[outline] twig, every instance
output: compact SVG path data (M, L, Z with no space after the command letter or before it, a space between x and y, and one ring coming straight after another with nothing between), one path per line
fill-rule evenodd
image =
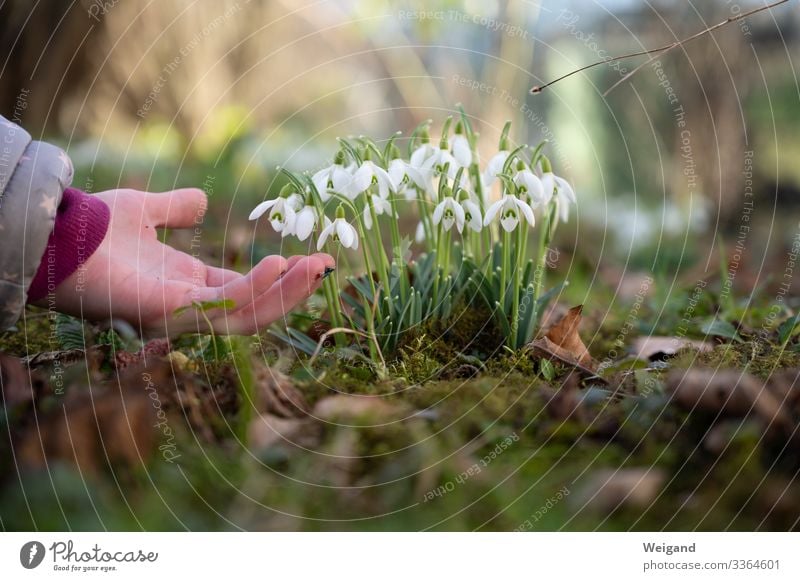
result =
M538 85L531 88L530 93L535 94L541 93L544 89L573 75L597 66L611 63L629 58L666 52L702 36L726 25L762 11L770 9L785 3L790 0L780 0L731 17L686 38L657 48L636 52L597 61L574 70L543 85ZM643 67L654 60L655 56L641 64L625 75L603 94L604 97L616 87L630 78Z

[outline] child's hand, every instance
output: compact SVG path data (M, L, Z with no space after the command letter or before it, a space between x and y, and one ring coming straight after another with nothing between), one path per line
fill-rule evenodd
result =
M206 311L217 334L251 334L279 319L305 299L320 286L325 269L334 267L334 259L326 254L292 257L287 260L278 255L266 257L246 275L206 265L200 260L157 241L156 227L184 228L199 227L207 203L205 194L199 189L183 189L157 194L121 189L95 194L111 208L111 219L105 239L84 265L55 289L55 307L60 311L89 319L123 319L139 327L143 334L170 336L189 331L207 332L207 324L190 308L176 318L174 311L195 301L231 300L236 305L227 312L221 308ZM46 298L36 304L49 306Z

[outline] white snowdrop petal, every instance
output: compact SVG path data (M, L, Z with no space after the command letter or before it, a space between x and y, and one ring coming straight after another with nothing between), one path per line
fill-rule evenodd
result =
M463 226L465 219L465 213L463 207L453 201L452 206L453 206L453 210L456 216L457 223L459 223Z
M434 224L437 225L442 221L443 214L445 209L445 202L441 202L441 203L437 205L434 211L432 219Z
M452 155L456 162L462 167L466 167L470 165L472 161L472 153L466 136L459 134L455 134L452 139Z
M251 212L249 216L249 220L256 220L272 207L278 201L276 199L263 202L257 205Z
M354 233L351 226L343 219L340 218L336 220L336 231L340 242L342 246L346 248L350 248L353 242L353 235Z
M364 207L363 215L364 225L366 229L371 230L373 224L372 213L368 205Z
M501 219L501 224L504 229L508 232L512 232L516 227L518 223L518 219L514 217L506 217Z
M300 241L305 241L310 235L316 224L316 213L313 207L307 206L298 214L295 226L295 234Z
M522 212L526 219L532 228L535 224L535 219L533 211L529 205L523 201L515 199L515 204Z
M504 205L504 200L499 200L492 204L487 211L484 220L484 225L489 225L493 221L496 216L498 212Z
M416 228L415 237L415 241L418 243L422 243L425 239L425 230L423 222L419 222Z
M569 201L573 203L578 203L574 192L572 188L568 182L562 178L555 176L555 181L559 189L559 193L563 192L566 196Z
M541 178L541 182L543 187L543 203L546 204L550 202L554 194L555 186L555 182L554 175L550 172L545 172Z
M368 188L372 182L372 174L370 169L366 164L370 162L365 162L362 166L357 169L353 175L350 184L349 191L346 195L352 199L356 197Z
M332 233L334 228L333 224L326 215L324 219L325 223L325 226L321 232L318 239L317 248L318 251L321 251L325 243Z

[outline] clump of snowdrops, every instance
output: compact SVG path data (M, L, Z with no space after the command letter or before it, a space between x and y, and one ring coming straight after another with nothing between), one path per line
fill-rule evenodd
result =
M463 112L457 120L447 118L436 141L430 136L430 121L420 124L401 149L396 134L382 147L369 138L342 139L332 164L312 174L297 174L281 169L290 179L277 198L260 203L250 214L251 221L266 216L277 233L313 243L318 250L340 255L340 247L361 255L364 274L346 279L352 289L344 293L339 276L327 277L323 286L330 326L340 347L352 338L365 343L374 362L405 333L429 318L448 318L455 304L483 301L493 314L511 349L517 349L532 339L546 301L561 285L543 293L546 254L559 221L566 221L576 198L570 183L555 174L541 144L534 148L524 145L512 147L509 137L510 123L506 123L498 144L498 150L482 168L477 151L477 136ZM290 328L278 335L304 351L313 352L317 344L302 332ZM412 213L419 219L415 232L400 232L400 211ZM422 247L415 260L410 259L414 242Z

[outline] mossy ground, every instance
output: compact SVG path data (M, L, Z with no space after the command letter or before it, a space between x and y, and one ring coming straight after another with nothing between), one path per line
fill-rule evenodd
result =
M613 385L591 378L569 378L569 369L557 364L550 382L539 373L539 364L525 353L509 353L483 311L466 309L452 320L419 329L402 340L384 375L363 361L325 352L312 362L263 337L252 345L252 357L282 368L311 408L334 393L368 396L386 406L338 421L301 420L300 435L249 450L240 439L241 403L220 405L218 419L208 418L212 436L204 437L191 415L174 409L169 414L181 460L170 464L157 453L140 463L107 466L95 473L80 472L70 462L52 461L45 470L24 469L20 457L4 449L0 509L0 526L7 530L109 529L116 530L252 529L267 530L695 530L783 530L797 528L800 515L800 487L794 480L800 465L796 443L775 441L754 418L716 419L680 410L663 392L661 369L645 369ZM765 380L778 370L800 368L796 339L780 348L775 334L722 342L707 354L685 349L666 363L673 367L703 366L743 369ZM187 356L182 373L200 386L195 396L219 405L211 385L236 391L228 352L223 351L219 362L209 361L208 345L186 339L178 348ZM21 329L0 336L0 350L20 357L52 348L49 320L32 311ZM655 490L640 502L598 485L598 475L633 469L658 481ZM109 366L77 363L69 371L68 392L88 391L90 382L115 377ZM599 357L608 352L623 314L617 314L597 332L598 342L588 347ZM33 410L3 414L3 422L17 439ZM37 403L37 413L59 408L59 398L46 390ZM642 390L636 382L653 378L655 389ZM709 447L710 437L724 437L724 447Z

